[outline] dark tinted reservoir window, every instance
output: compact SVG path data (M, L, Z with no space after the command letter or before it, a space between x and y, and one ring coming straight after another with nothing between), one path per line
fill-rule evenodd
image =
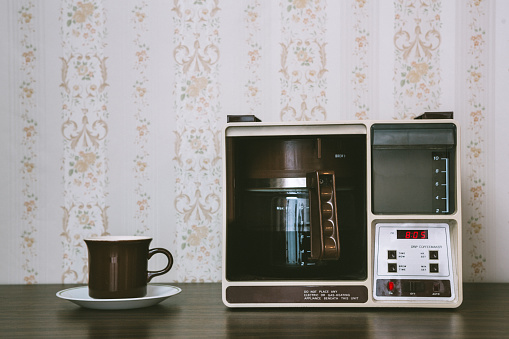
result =
M456 127L452 124L374 124L372 128L372 197L373 213L380 214L452 214L455 209L455 174L456 152Z

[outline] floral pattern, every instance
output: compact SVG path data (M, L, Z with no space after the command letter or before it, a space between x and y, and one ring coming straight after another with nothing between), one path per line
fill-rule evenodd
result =
M394 36L395 56L394 83L395 119L408 119L427 111L437 110L440 106L441 94L440 52L442 23L441 18L442 0L395 0Z
M38 201L37 182L38 172L37 163L38 151L37 146L39 137L38 136L37 108L36 103L38 98L36 72L38 54L35 33L36 7L32 1L24 1L19 4L17 22L21 38L19 42L21 54L19 55L21 83L18 88L19 94L19 115L22 131L19 171L21 176L23 204L21 218L22 222L21 239L20 243L22 258L23 281L28 284L38 283L38 270L35 263L35 259L37 255L37 244L36 239L37 231Z
M327 91L326 44L324 37L326 30L327 9L325 1L297 0L290 0L280 2L282 28L281 55L280 84L281 84L280 117L282 121L326 120L327 116L326 108L327 100Z
M142 1L134 6L131 12L131 20L134 36L133 44L135 49L133 69L135 73L135 80L132 86L132 97L134 109L134 118L136 122L136 135L134 141L136 152L133 162L134 191L136 204L133 208L136 227L135 235L147 235L151 229L150 221L151 203L151 196L148 190L151 173L151 169L149 166L150 154L148 150L151 127L151 123L149 115L149 96L147 93L147 88L149 81L147 74L147 70L150 60L150 46L147 45L146 38L148 34L149 8L146 1Z
M493 137L490 133L496 117L492 86L498 91L500 81L493 78L493 62L501 73L507 71L506 64L494 57L494 47L503 35L495 34L506 26L492 20L496 4L489 0L469 0L447 3L443 0L392 0L389 7L374 0L349 0L336 3L324 0L246 0L233 6L226 0L153 2L145 0L131 0L121 7L105 0L65 0L50 3L28 0L0 2L0 8L8 19L10 29L1 34L11 53L2 60L2 67L8 71L6 91L0 94L5 105L6 149L12 150L9 165L4 169L13 180L7 193L9 204L3 208L13 221L3 240L17 260L11 276L2 278L8 283L85 283L87 279L87 252L82 238L110 233L109 216L119 205L135 227L129 229L132 234L157 234L167 224L154 222L162 216L176 215L168 232L174 237L175 267L171 274L177 281L219 281L221 277L221 130L227 114L222 104L231 97L224 86L226 69L232 67L239 90L242 114L257 114L265 109L264 120L298 121L335 119L331 99L341 108L340 117L359 119L408 119L426 110L450 109L443 103L455 102L455 115L462 127L463 243L464 280L483 281L499 276L490 262L491 251L488 235L501 232L505 221L486 203L505 186L493 186L491 170ZM160 155L173 165L170 175L156 183ZM127 151L120 155L110 151L111 139L124 135ZM61 257L57 277L48 273L48 255ZM376 57L391 49L389 77ZM123 179L115 175L110 188L111 162L124 164ZM222 22L237 14L238 32L227 32ZM457 99L445 98L445 74L454 74L456 79L447 79ZM150 89L161 83L171 87L164 99ZM57 200L57 229L46 223ZM109 111L114 109L127 123L113 126ZM156 197L165 197L168 210L161 214L155 206ZM172 133L171 144L154 144L162 133ZM49 158L43 150L53 146L56 129L58 148ZM379 98L383 84L389 84L392 96ZM444 31L450 19L456 22L454 35ZM57 186L46 171L58 167ZM53 18L58 18L59 35L53 34ZM161 116L175 123L158 127ZM378 31L377 24L389 21L390 26ZM127 111L117 111L119 96ZM113 50L121 45L128 54ZM395 107L379 113L378 107ZM166 31L154 30L167 23ZM119 80L118 69L127 71ZM46 192L49 183L55 191Z
M174 27L173 42L175 47L173 54L175 63L174 108L176 115L174 131L176 139L174 164L175 176L175 194L174 207L176 211L176 246L175 265L179 281L219 281L221 277L221 187L220 183L221 173L220 128L223 123L219 98L219 85L218 81L221 40L219 34L220 24L219 1L197 1L193 3L175 0L172 10Z
M368 0L353 0L351 6L351 15L353 22L353 29L354 43L352 53L354 65L352 65L351 77L351 81L353 93L353 103L355 118L361 120L369 119L370 110L371 110L370 92L372 81L371 77L373 71L370 67L370 52L372 41L371 13L373 4ZM352 46L347 47L352 48Z
M108 160L106 156L108 128L108 86L107 58L104 54L106 30L105 24L106 18L102 3L98 1L75 1L69 0L62 3L61 14L62 49L64 54L61 58L62 63L61 82L62 114L62 133L64 145L63 173L65 206L61 206L64 213L61 237L64 251L62 266L63 273L61 279L63 283L86 283L88 279L87 251L83 239L89 236L109 234L106 202L108 180Z
M485 237L486 211L486 184L485 179L486 173L484 164L487 163L486 150L486 109L489 99L486 89L488 85L487 79L488 69L488 53L486 43L486 32L489 25L489 5L487 1L471 0L463 4L468 24L464 28L467 33L467 41L465 82L467 99L466 109L469 114L464 118L468 123L463 135L464 152L464 164L467 175L467 193L464 197L465 208L464 229L469 245L464 249L465 261L469 263L469 271L465 272L470 281L483 281L486 273Z
M244 85L244 96L248 109L248 114L255 115L261 110L263 92L261 86L261 66L262 54L261 28L262 30L260 15L261 5L259 0L251 0L247 5L244 11L244 19L245 29L248 35L246 42L248 49L245 69L248 74L248 78Z

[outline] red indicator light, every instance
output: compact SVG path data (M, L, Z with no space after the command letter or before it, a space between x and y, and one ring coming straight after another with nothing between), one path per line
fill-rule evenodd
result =
M394 282L390 281L388 284L388 286L387 286L389 291L393 291L394 289Z

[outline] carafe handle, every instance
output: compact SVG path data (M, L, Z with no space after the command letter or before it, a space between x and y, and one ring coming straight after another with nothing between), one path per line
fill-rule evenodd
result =
M314 260L338 260L340 256L340 247L338 227L335 181L335 176L333 171L318 170L314 172L308 173L306 179L306 184L309 190L310 210L310 217L311 253L310 258Z

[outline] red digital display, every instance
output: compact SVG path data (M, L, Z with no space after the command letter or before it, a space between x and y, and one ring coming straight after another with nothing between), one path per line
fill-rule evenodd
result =
M397 230L397 239L428 239L428 230Z

